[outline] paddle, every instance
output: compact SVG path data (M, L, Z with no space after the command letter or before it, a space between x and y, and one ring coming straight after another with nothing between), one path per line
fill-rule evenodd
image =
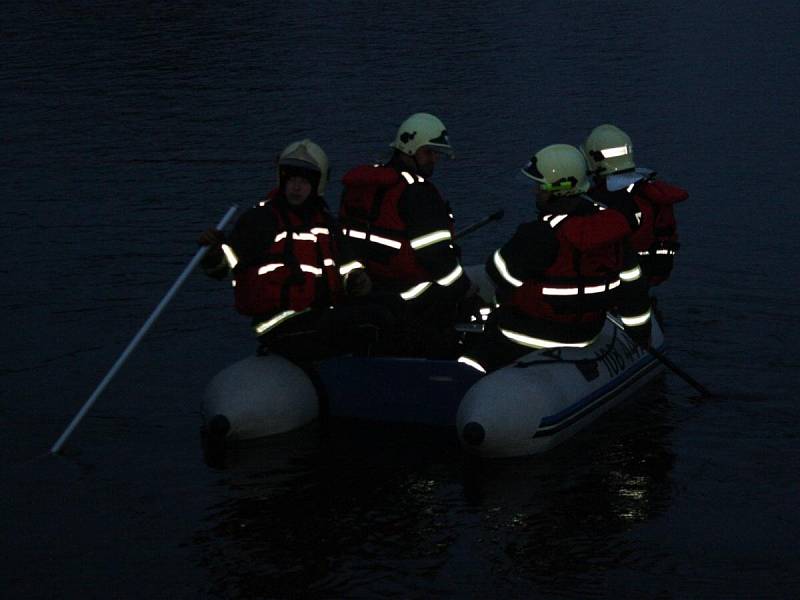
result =
M493 221L500 220L504 215L504 210L500 209L477 222L462 229L456 232L455 239L458 239L480 228Z
M673 371L698 391L704 397L708 398L714 396L711 392L687 373L681 369L673 362L662 353L651 346L640 345L643 347L652 355Z
M138 344L181 286L198 264L208 250L208 246L204 246L198 250L193 258L177 279L145 323L123 352L110 370L50 450L50 454L57 454L70 435L90 409L99 396L114 376L133 350ZM237 205L232 205L217 225L215 229L222 230L237 210Z
M628 336L631 340L654 357L693 387L704 397L708 398L715 396L710 391L678 366L661 352L648 344L644 344ZM625 331L624 325L616 319L610 315L607 315L608 319L617 326L620 330Z

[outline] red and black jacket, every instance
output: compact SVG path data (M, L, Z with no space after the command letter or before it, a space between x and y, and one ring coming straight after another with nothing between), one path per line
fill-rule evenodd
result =
M619 275L624 265L624 240L630 233L629 225L622 213L612 210L601 210L586 197L581 207L568 213L549 212L541 214L537 222L522 225L511 240L496 252L487 262L487 270L498 286L498 298L520 316L562 323L579 323L602 322L615 300L614 290L620 285Z
M386 291L399 292L425 282L434 282L446 287L465 278L456 276L461 270L454 242L453 219L448 206L441 197L435 187L420 176L393 166L365 165L350 170L343 178L344 189L339 214L339 220L355 254L365 266L375 284Z
M301 311L306 309L335 303L342 295L342 285L337 265L333 223L320 199L312 199L298 209L292 206L274 189L264 201L250 211L250 221L269 224L261 227L260 239L254 240L251 234L247 243L236 244L236 229L231 237L233 250L244 254L233 269L236 309L242 314L263 317L282 311ZM254 242L261 247L254 247Z
M631 248L639 255L642 268L649 279L650 285L657 285L667 279L671 272L676 254L679 248L677 225L674 213L674 205L687 199L688 192L669 183L653 179L651 175L628 188L611 192L606 189L604 180L599 180L597 186L589 193L594 199L610 207L619 210L629 218L634 217L638 224L630 238Z
M671 272L676 254L679 248L677 226L673 205L688 199L688 192L678 187L662 181L653 180L643 182L634 186L633 192L636 203L641 208L643 216L641 225L634 233L631 239L632 246L639 254L642 265L650 280L650 285L657 285L667 279Z

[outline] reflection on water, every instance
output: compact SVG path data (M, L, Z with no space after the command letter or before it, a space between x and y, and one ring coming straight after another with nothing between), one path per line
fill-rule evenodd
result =
M466 573L491 571L504 576L510 594L532 584L540 593L589 589L605 570L632 562L659 559L634 554L625 533L663 513L670 501L673 455L669 447L669 406L655 383L648 393L604 417L595 427L542 457L485 462L465 457L458 448L454 432L335 421L325 432L315 427L248 449L240 449L221 473L228 499L209 509L209 524L194 540L201 548L216 592L231 597L296 595L299 590L323 597L368 597L380 594L456 594Z
M503 551L493 559L505 576L535 581L539 590L548 594L563 593L565 586L588 594L608 570L643 561L660 559L635 550L626 533L662 514L669 507L672 485L670 479L674 458L668 440L672 427L667 420L668 405L661 396L644 397L626 405L571 442L546 455L546 460L530 459L499 465L483 464L468 472L464 487L470 502L483 507L486 536Z
M414 564L414 571L439 569L451 532L444 527L448 508L437 499L438 480L420 473L442 446L439 433L414 431L414 448L407 447L409 429L335 422L329 434L312 428L246 450L242 449L232 457L222 483L228 487L229 499L211 509L213 524L195 539L206 550L206 562L218 590L233 597L252 597L266 591L277 596L290 595L302 589L324 589L326 594L350 594L349 588L390 575L399 564ZM360 572L359 560L385 556L369 566L367 572ZM457 446L450 449L457 456Z

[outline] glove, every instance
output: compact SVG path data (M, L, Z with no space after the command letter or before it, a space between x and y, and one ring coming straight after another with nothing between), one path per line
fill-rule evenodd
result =
M480 309L487 305L478 295L468 295L460 300L458 304L457 313L458 321L462 322L481 321L481 316Z
M210 247L220 246L225 240L225 236L223 232L214 228L210 228L199 235L197 242L199 246L212 246Z
M223 232L214 228L210 228L199 235L197 242L198 246L206 246L210 247L201 261L201 266L207 273L216 278L218 276L210 273L217 270L223 260L223 254L221 248L222 243L226 240Z
M346 293L351 296L356 297L360 297L365 296L370 293L372 286L371 280L365 269L355 269L346 274L344 280Z

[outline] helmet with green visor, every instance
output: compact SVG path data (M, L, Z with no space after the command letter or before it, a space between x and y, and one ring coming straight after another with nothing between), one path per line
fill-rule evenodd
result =
M538 183L540 190L551 193L555 196L571 196L586 192L590 186L587 170L587 164L582 154L576 147L566 144L553 144L539 150L521 170L524 175Z

